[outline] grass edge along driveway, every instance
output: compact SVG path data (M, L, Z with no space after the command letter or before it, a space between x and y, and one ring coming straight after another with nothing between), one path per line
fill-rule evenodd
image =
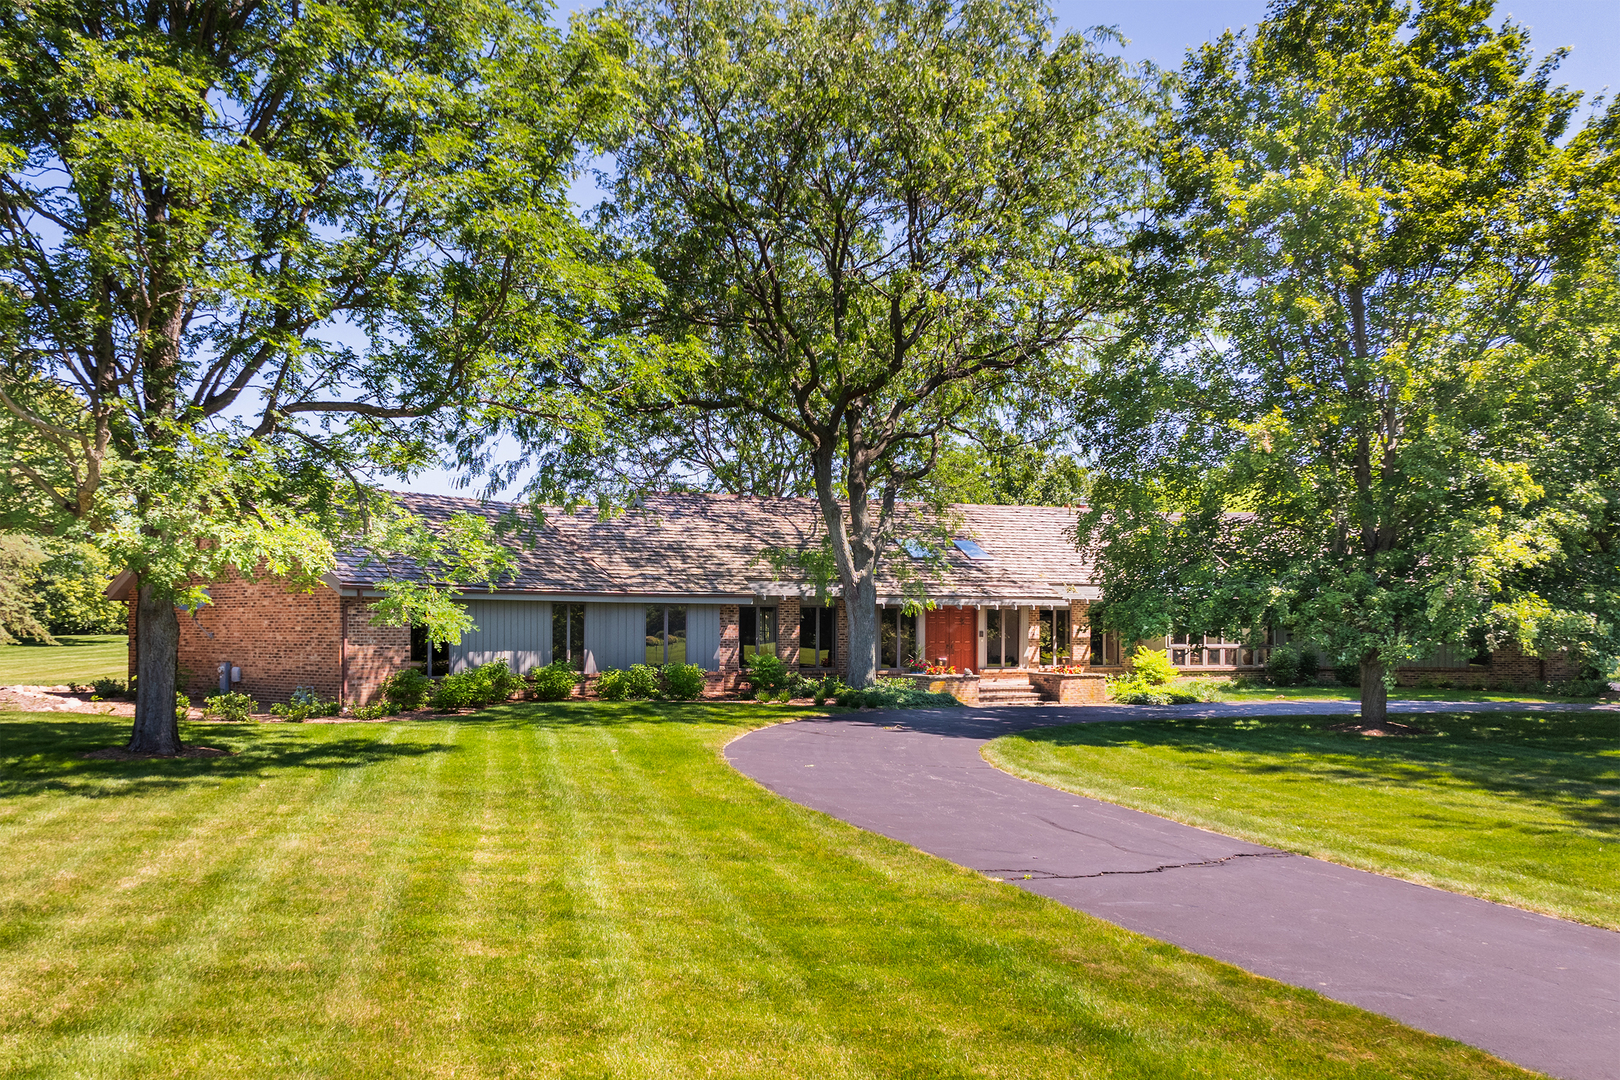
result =
M231 749L233 757L131 762L83 761L81 751L123 741L124 723L73 714L0 714L0 1073L10 1077L119 1076L954 1077L1507 1077L1525 1073L1482 1052L1149 939L798 806L763 789L723 762L722 745L750 728L808 711L759 705L507 705L480 715L384 724L186 725L187 741Z
M1426 736L1374 738L1329 730L1346 717L1189 718L1055 727L1006 736L984 746L983 755L992 765L1028 780L1273 847L1601 927L1620 930L1620 759L1620 712L1585 711L1550 713L1435 713L1400 717L1435 732Z

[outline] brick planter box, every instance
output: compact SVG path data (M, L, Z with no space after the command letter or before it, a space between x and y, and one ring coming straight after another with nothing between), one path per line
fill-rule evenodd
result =
M945 675L904 674L897 677L909 681L918 689L933 693L948 693L965 704L974 705L979 704L979 676L975 674Z
M1065 705L1100 703L1107 702L1106 675L1098 673L1063 674L1059 673L1033 671L1028 674L1029 683L1044 699Z

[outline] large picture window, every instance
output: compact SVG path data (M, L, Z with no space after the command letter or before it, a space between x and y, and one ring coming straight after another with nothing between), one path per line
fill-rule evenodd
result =
M800 647L799 663L801 667L832 668L836 662L836 608L830 604L826 606L801 606Z
M1090 632L1090 653L1089 664L1093 666L1115 666L1121 664L1117 635L1112 633L1105 633L1100 627L1093 625Z
M445 642L431 643L426 626L411 626L410 660L414 662L423 663L425 673L430 676L448 674L449 662L449 645Z
M648 605L646 609L646 663L657 666L686 663L686 605Z
M570 604L552 603L552 662L562 661L577 670L583 670L585 657L584 640L585 607L583 603Z
M1039 610L1039 638L1037 662L1039 666L1052 666L1070 661L1070 611L1066 608L1044 608Z
M1172 635L1169 647L1169 659L1177 667L1200 666L1252 666L1257 663L1263 664L1269 653L1268 649L1257 650L1245 647L1239 635L1227 635L1223 632L1208 634L1181 633Z
M988 668L1015 668L1019 666L1020 657L1019 626L1019 614L1017 608L988 608L985 612L985 630L986 652L984 664Z
M739 624L742 666L747 667L751 657L761 652L775 654L777 641L777 608L772 607L742 607L739 612Z
M880 609L879 668L896 669L917 656L916 631L916 617L906 615L901 607Z

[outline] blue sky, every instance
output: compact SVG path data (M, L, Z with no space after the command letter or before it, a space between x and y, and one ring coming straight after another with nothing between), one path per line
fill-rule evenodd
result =
M1148 59L1163 67L1179 67L1188 48L1217 36L1226 29L1253 25L1263 17L1267 4L1262 0L1058 0L1053 5L1060 27L1117 26L1130 41L1125 54L1133 59ZM1561 68L1560 81L1587 92L1588 100L1606 85L1620 90L1620 4L1610 0L1523 0L1519 2L1499 2L1492 22L1499 24L1504 16L1530 28L1531 40L1540 56L1560 46L1569 46L1572 52Z
M1187 50L1228 30L1253 25L1265 15L1266 0L1055 0L1053 7L1060 31L1103 25L1116 26L1128 40L1124 52L1131 60L1149 60L1162 67L1179 68ZM1563 45L1572 51L1561 66L1557 80L1585 93L1587 103L1606 90L1620 91L1620 3L1615 0L1520 0L1498 3L1493 24L1508 18L1529 27L1538 58ZM400 486L415 491L444 494L469 494L473 492L455 487L453 473L431 470ZM593 4L564 2L556 11L559 19ZM579 189L582 199L595 189L588 180Z

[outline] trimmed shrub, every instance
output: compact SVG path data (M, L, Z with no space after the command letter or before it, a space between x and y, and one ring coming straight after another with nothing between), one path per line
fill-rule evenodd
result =
M533 688L536 698L541 701L561 701L572 697L576 688L583 680L583 676L566 661L558 660L549 665L533 669L530 674L533 681Z
M124 681L116 678L97 678L91 684L91 690L95 697L104 700L124 697L129 692L129 688Z
M383 698L397 711L410 711L420 708L433 690L434 682L419 669L410 666L397 671L384 680L381 689Z
M838 684L838 691L833 697L838 705L846 707L892 708L925 708L960 707L962 703L952 695L945 693L933 693L918 689L910 681L888 680L879 680L875 686L861 691Z
M626 697L635 700L651 699L657 696L660 689L658 669L646 664L634 664L626 671Z
M288 704L271 704L269 711L272 715L280 716L289 722L303 722L312 717L325 717L338 715L341 705L337 700L323 701L312 687L302 686L296 687Z
M1178 676L1179 672L1163 651L1150 649L1140 645L1130 660L1130 680L1150 686L1160 686L1168 684Z
M251 715L259 711L259 704L247 694L236 692L222 694L216 693L206 698L204 705L204 715L226 721L244 722L250 719Z
M1348 687L1359 687L1361 676L1359 663L1351 661L1337 663L1333 669L1334 678L1340 685Z
M1274 649L1266 664L1267 675L1274 686L1291 686L1298 682L1300 671L1298 653L1290 648L1284 647Z
M695 700L701 697L706 685L705 671L701 666L693 664L670 664L663 669L666 696L673 700Z
M788 685L790 676L785 664L775 654L763 653L750 658L744 677L755 691L773 695ZM796 671L791 677L797 677Z
M598 697L604 700L613 701L620 701L626 699L628 686L625 672L618 669L609 669L601 673L595 685L595 690Z
M502 659L440 679L429 700L433 708L439 711L449 711L462 708L481 708L507 701L523 684L522 678L509 669L506 660Z
M1141 684L1122 683L1118 688L1111 688L1112 700L1124 704L1149 705L1176 705L1197 703L1206 699L1194 692L1166 687L1148 687Z
M1320 672L1320 660L1314 651L1306 650L1301 653L1298 663L1298 679L1301 684L1314 683Z

